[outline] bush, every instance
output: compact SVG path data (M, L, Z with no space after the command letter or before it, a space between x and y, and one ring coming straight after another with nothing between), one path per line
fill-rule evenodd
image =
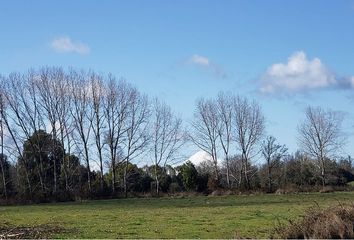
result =
M339 238L350 239L354 238L354 204L345 206L340 205L322 210L318 208L309 210L301 221L297 222L290 222L290 225L286 227L280 228L279 227L277 231L280 238L293 239L310 239L334 239Z
M175 194L176 193L181 191L181 189L180 185L176 182L172 182L169 187L169 193Z
M335 191L334 187L332 186L325 186L318 191L321 193L330 193Z

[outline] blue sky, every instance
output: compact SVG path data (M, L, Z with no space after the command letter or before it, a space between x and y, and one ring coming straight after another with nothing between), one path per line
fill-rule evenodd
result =
M91 69L104 73L110 72L119 77L123 77L151 96L157 96L163 99L188 122L193 115L195 100L200 97L214 97L220 91L228 91L258 100L262 106L267 120L267 131L289 147L290 151L296 151L296 128L303 117L306 105L320 106L344 112L346 116L344 126L349 139L345 152L354 156L354 67L354 1L230 1L81 1L0 1L0 72L4 74L44 66L58 66Z

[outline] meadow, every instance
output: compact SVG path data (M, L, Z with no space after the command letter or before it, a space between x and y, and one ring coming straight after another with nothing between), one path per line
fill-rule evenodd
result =
M9 229L17 227L24 228L47 228L60 229L46 236L53 238L231 238L235 237L256 238L267 238L273 234L275 228L282 224L287 224L289 220L299 219L308 208L315 207L324 207L340 203L352 202L354 198L354 192L338 192L334 193L311 193L280 195L267 194L257 195L204 196L149 198L137 198L58 203L16 206L0 206L0 229Z

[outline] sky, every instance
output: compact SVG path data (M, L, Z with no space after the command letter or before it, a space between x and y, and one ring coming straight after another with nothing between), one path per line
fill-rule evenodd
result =
M343 126L349 142L343 149L343 154L354 154L354 1L315 0L281 1L192 1L188 0L172 1L91 1L87 0L65 1L12 1L0 1L0 75L16 71L24 72L31 68L50 66L73 67L79 69L91 69L101 73L111 73L130 82L151 97L157 96L169 104L187 123L192 120L196 100L201 97L212 98L222 91L238 94L258 101L262 107L266 120L267 133L274 136L292 152L297 151L297 126L304 118L304 111L307 106L320 106L324 108L342 112L345 116Z

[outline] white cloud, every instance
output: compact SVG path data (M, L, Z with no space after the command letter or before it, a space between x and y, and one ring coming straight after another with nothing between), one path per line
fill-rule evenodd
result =
M187 59L186 63L188 64L197 66L207 70L215 77L218 78L223 78L221 79L227 78L227 75L221 67L213 62L207 57L196 54L193 55Z
M260 91L263 93L288 92L297 92L314 89L328 88L339 84L336 79L336 76L323 64L319 58L307 59L306 55L303 51L299 51L292 54L286 63L277 63L270 66L263 75L260 80Z
M206 57L195 54L191 57L190 57L189 61L190 63L202 66L206 66L206 67L210 66L210 62L208 58Z
M51 43L51 47L56 51L62 53L73 53L84 54L88 54L90 50L86 43L85 44L81 42L76 42L72 41L69 37L58 37L60 38L55 38Z
M351 88L354 88L354 76L353 76L349 78L349 83Z

